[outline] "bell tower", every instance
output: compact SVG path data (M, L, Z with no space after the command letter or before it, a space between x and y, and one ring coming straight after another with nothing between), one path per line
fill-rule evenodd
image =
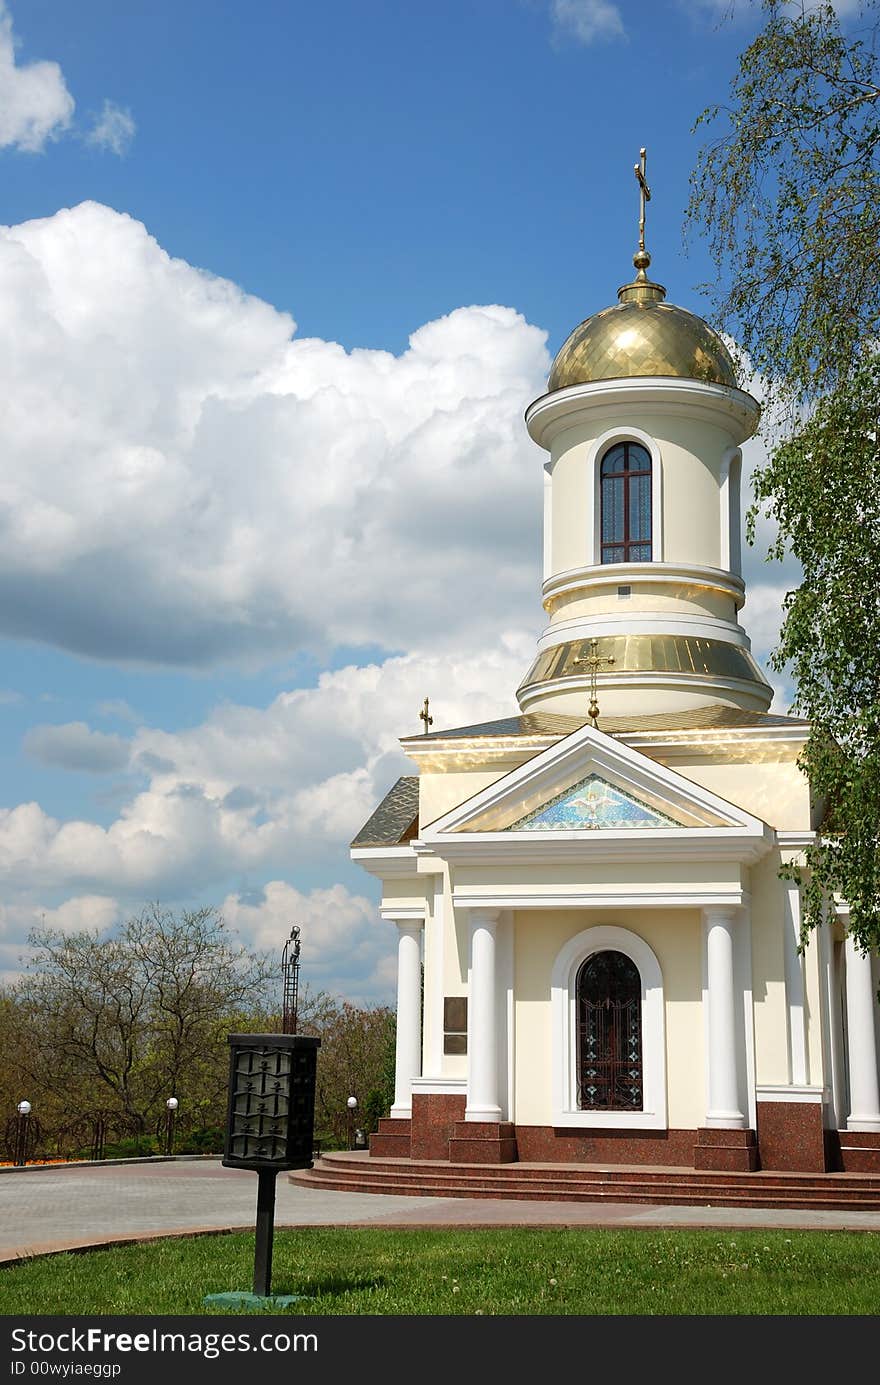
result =
M549 455L545 468L543 605L550 619L539 641L538 654L517 692L520 708L587 716L593 690L605 715L629 716L689 710L719 704L764 712L773 696L750 653L750 642L737 617L746 595L741 572L740 446L757 429L758 401L738 387L734 364L721 338L702 319L666 301L666 289L646 276L651 258L644 245L645 204L649 197L644 149L636 171L640 195L639 247L633 258L636 277L618 290L618 302L586 319L571 333L554 360L546 392L525 411L528 433Z

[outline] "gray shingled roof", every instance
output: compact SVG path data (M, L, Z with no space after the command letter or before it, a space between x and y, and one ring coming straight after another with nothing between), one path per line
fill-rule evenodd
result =
M413 836L418 822L419 800L419 785L418 776L406 776L399 778L351 843L351 847L396 846Z

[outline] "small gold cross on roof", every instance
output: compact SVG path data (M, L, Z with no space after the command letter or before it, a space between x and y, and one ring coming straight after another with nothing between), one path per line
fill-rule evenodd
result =
M428 734L430 726L433 724L433 717L429 715L429 700L426 696L423 707L419 714L420 719L424 722L424 734Z
M573 661L575 665L581 664L586 665L590 672L590 702L588 712L588 717L592 726L598 728L599 707L597 700L597 674L602 665L612 665L616 662L612 656L601 656L597 654L599 642L595 637L590 640L590 654L580 656Z

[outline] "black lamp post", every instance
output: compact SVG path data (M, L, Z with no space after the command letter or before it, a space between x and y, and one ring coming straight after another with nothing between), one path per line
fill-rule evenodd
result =
M17 1106L17 1118L15 1136L14 1166L25 1166L27 1160L29 1128L29 1119L32 1109L31 1102L22 1099Z
M347 1142L349 1151L354 1148L354 1126L355 1114L358 1104L357 1098L352 1094L347 1100L348 1115L347 1134Z
M172 1096L166 1100L165 1136L164 1149L165 1156L169 1156L173 1153L173 1149L176 1114L180 1103L176 1097Z
M319 1038L288 1034L230 1034L230 1075L227 1126L223 1166L257 1171L258 1181L253 1296L270 1298L274 1228L275 1185L278 1172L312 1167L316 1065ZM241 1299L241 1295L209 1295L209 1301L232 1301Z

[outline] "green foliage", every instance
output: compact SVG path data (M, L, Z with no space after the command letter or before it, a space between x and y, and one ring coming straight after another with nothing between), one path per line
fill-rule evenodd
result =
M396 1027L394 1013L384 1006L358 1007L347 1001L338 1001L323 991L312 995L306 987L299 1000L300 1032L321 1038L316 1077L315 1134L324 1149L347 1147L351 1128L356 1126L369 1132L376 1128L380 1116L387 1115L394 1095L394 1051ZM358 1105L354 1118L350 1119L347 1104L348 1096L356 1096Z
M247 1017L262 1010L274 964L236 944L216 912L208 908L175 916L154 905L107 937L88 931L69 934L47 929L34 931L30 939L36 950L22 979L4 995L0 1011L0 1031L6 1039L0 1058L0 1088L28 1096L43 1127L68 1138L72 1148L88 1145L95 1121L101 1116L106 1126L105 1148L110 1150L129 1138L150 1142L165 1115L165 1098L174 1094L179 1101L177 1149L188 1132L224 1123L228 1072L227 1032L248 1026Z
M844 35L831 4L801 10L781 0L763 0L767 24L742 54L727 105L711 107L698 119L697 128L713 127L720 132L701 151L693 177L689 217L704 226L719 269L716 301L719 315L768 381L809 397L847 381L865 343L877 337L880 324L880 276L877 271L880 236L880 172L877 165L880 114L876 59L877 25L866 26L851 38ZM876 10L876 0L866 0L865 14Z
M767 464L757 472L748 536L761 509L776 521L779 535L771 556L791 551L804 569L801 586L786 596L784 624L772 662L777 671L790 667L796 690L795 708L812 722L802 762L817 806L820 833L801 866L786 870L804 886L804 937L824 919L835 895L849 903L851 932L863 948L880 945L880 463L880 85L878 81L878 0L866 0L858 30L844 32L830 4L809 9L765 0L766 25L741 56L728 105L705 111L697 125L721 130L702 150L692 181L690 216L704 226L719 266L716 306L721 323L737 338L765 379L774 420Z
M0 1113L12 1114L23 1095L30 1099L44 1135L36 1154L90 1157L101 1120L106 1158L134 1157L162 1152L168 1095L179 1100L174 1139L175 1153L222 1152L226 1116L229 1032L280 1032L280 1016L270 1008L279 986L278 963L240 947L211 908L174 916L154 905L110 935L39 930L30 938L36 950L20 983L0 993ZM321 992L313 995L305 985L300 996L299 1032L321 1037L317 1071L316 1136L328 1148L348 1145L348 1096L355 1095L360 1103L352 1124L372 1131L393 1100L395 1029L394 1013L384 1007L359 1007Z
M306 1295L287 1310L294 1315L634 1315L875 1315L880 1249L877 1236L847 1232L613 1229L520 1227L488 1230L398 1230L303 1228L276 1232L272 1290ZM0 1269L0 1313L29 1316L59 1312L77 1315L130 1314L200 1315L233 1313L237 1310L202 1304L204 1295L249 1287L253 1269L253 1233L159 1241L89 1253L20 1261Z

